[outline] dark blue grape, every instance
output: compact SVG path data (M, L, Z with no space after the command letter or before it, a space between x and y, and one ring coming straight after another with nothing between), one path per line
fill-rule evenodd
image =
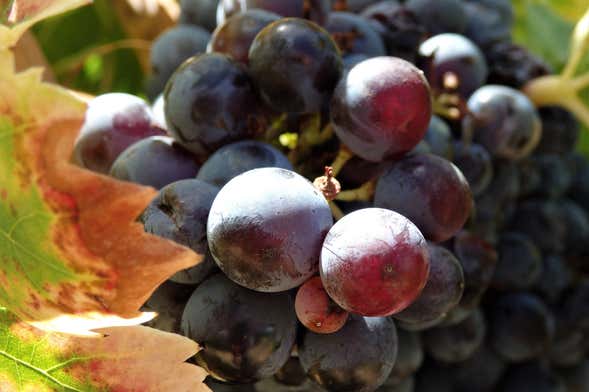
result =
M462 228L470 213L472 206L472 196L467 182L460 170L448 161L435 155L425 154L405 157L392 165L379 179L377 183L374 202L375 206L389 209L396 211L410 219L421 231L428 240L436 242L444 241L452 237Z
M483 194L492 181L493 175L493 164L491 156L484 147L475 143L467 144L458 140L454 145L453 163L462 171L468 182L472 192L475 197Z
M531 158L541 179L541 184L536 190L535 195L556 199L564 195L569 189L573 180L572 175L566 162L559 155L553 154L536 154Z
M216 26L216 13L219 0L180 0L180 11L179 22L185 24L191 24L203 27L209 31L212 31Z
M585 158L581 158L581 160L578 164L576 168L571 187L569 193L570 197L575 201L587 211L589 211L589 161L585 160Z
M482 345L486 332L486 327L483 314L480 310L476 310L468 317L464 320L454 325L443 327L436 327L428 330L423 333L423 341L425 349L432 357L441 362L448 363L452 363L461 362L469 358Z
M465 361L453 364L452 371L456 392L492 392L500 380L502 375L506 369L506 364L500 357L484 344L483 344Z
M564 198L559 200L559 205L560 215L565 225L566 234L565 245L565 255L581 255L587 251L589 243L589 217L587 213L583 208L573 201Z
M482 48L486 48L496 42L509 40L513 23L513 14L512 5L510 0L467 0L463 3L466 16L466 29L463 34Z
M199 343L203 349L196 354L196 362L207 370L208 374L219 380L240 383L250 383L274 374L286 363L295 340L297 324L292 297L287 293L264 294L252 291L235 284L222 274L216 274L200 284L187 302L182 318L181 329L183 334Z
M382 39L378 33L369 23L367 19L359 15L347 12L330 12L325 28L329 32L341 51L343 56L347 56L357 54L363 54L369 57L383 56L387 53Z
M270 292L288 290L300 285L318 271L318 265L321 248L324 238L332 224L331 212L326 200L307 179L291 171L278 168L261 168L248 171L232 179L221 190L212 205L208 220L207 235L211 252L220 268L233 280L242 285L251 289Z
M497 245L498 255L498 260L492 280L491 285L493 288L501 290L523 290L532 287L538 280L542 272L542 256L539 250L529 238L523 234L515 232L503 232Z
M211 36L209 32L200 27L189 25L180 25L169 29L158 36L151 47L150 58L154 88L159 92L164 90L165 85L173 73L183 62L189 58L205 51L208 43Z
M558 369L558 373L568 389L566 390L569 392L587 392L589 384L589 359L585 359L584 361L577 365L573 367L569 368Z
M424 59L423 69L433 90L442 91L449 89L454 90L453 86L448 87L448 80L450 76L455 79L450 83L458 82L456 90L461 97L467 98L485 83L488 71L485 59L479 48L471 41L462 35L451 33L446 33L433 36L422 43L419 47L419 53Z
M454 382L452 373L448 367L443 365L436 361L429 359L424 364L416 375L415 378L415 392L454 392Z
M541 251L548 252L561 252L565 250L567 229L560 206L557 201L550 201L530 200L519 204L509 226L514 231L519 231L528 236Z
M469 114L463 120L463 131L470 135L474 135L474 140L485 147L493 156L509 159L520 159L530 154L537 145L541 136L541 121L536 109L530 100L522 93L510 87L495 85L487 85L478 89L469 97L468 104Z
M453 249L454 253L460 262L463 268L465 284L463 295L460 302L460 306L466 310L472 309L477 306L482 296L489 286L491 282L496 266L498 256L494 247L475 234L464 231L455 236L453 243Z
M424 355L420 335L414 332L410 332L402 329L398 329L398 350L396 360L392 370L388 378L382 386L392 386L400 384L404 380L411 377L421 367L424 357Z
M272 12L285 17L305 18L314 22L320 25L324 24L329 13L331 4L330 0L219 0L219 4L217 10L216 20L218 25L222 24L227 18L239 12L243 12L252 9L260 9Z
M255 38L250 48L249 57L249 64L251 73L266 103L275 110L281 112L298 112L302 113L319 112L328 101L342 73L343 65L339 51L336 44L325 30L313 23L300 18L284 18L265 27Z
M464 275L460 263L450 251L442 247L429 243L428 248L430 256L430 270L426 284L423 290L416 300L412 303L404 310L394 315L394 318L403 321L404 325L409 324L419 324L431 322L438 319L443 316L460 301L464 287Z
M147 326L168 332L176 333L180 333L180 321L185 305L195 288L193 285L182 284L167 280L160 285L152 294L141 309L142 311L157 312L158 316L146 324Z
M573 152L579 138L580 130L579 122L570 112L565 109L558 106L542 106L538 110L542 124L542 137L534 152L554 154L563 154Z
M574 289L567 297L564 301L564 311L569 321L570 325L576 328L580 328L585 330L589 330L589 280L586 279L578 284Z
M138 219L144 226L145 231L174 241L190 248L199 254L204 255L204 259L196 266L178 272L169 279L179 283L198 284L215 270L216 266L209 251L206 236L206 223L211 205L218 191L216 187L198 180L191 179L176 182L168 185L161 190Z
M267 121L266 113L258 98L256 91L245 67L224 55L215 53L210 53L197 56L184 63L174 74L167 85L165 93L165 108L166 120L171 132L176 140L204 160L210 154L225 144L257 135L266 129Z
M420 21L424 24L428 32L433 35L450 32L455 33L462 33L466 27L466 15L462 1L458 0L408 0L406 3L407 8L415 13Z
M564 291L572 284L573 278L573 274L570 268L562 257L557 254L548 254L543 257L542 272L535 286L535 290L539 293L546 302L553 304L559 300Z
M431 118L426 132L423 139L419 144L423 143L427 144L429 152L451 161L454 155L453 137L449 127L440 117L434 114Z
M249 63L249 49L256 35L266 26L271 23L280 19L280 15L270 12L258 9L253 9L238 13L229 18L215 29L209 42L207 49L208 52L217 52L226 54L236 60L245 64Z
M548 368L543 366L537 362L531 362L510 367L504 376L499 388L500 392L567 392L566 386L559 377Z
M316 334L306 330L298 346L299 357L302 365L310 379L328 391L370 392L374 390L385 381L394 365L397 354L398 340L394 323L390 318L380 317L368 317L352 316L343 328L333 334Z
M363 10L361 15L370 20L373 27L381 36L386 47L388 55L402 58L414 63L417 57L418 48L421 42L426 39L427 33L425 26L419 21L417 15L406 7L397 1L386 0L376 2Z
M108 174L120 180L128 181L160 189L164 186L176 181L195 177L200 168L195 156L183 148L170 137L162 136L154 136L141 140L127 148L114 162Z
M488 312L490 343L495 351L508 361L519 362L532 359L546 352L553 338L555 326L553 316L542 301L534 295L526 293L515 293L504 295L495 300L490 306Z
M212 184L221 187L234 177L247 171L258 168L267 167L277 167L290 170L293 170L292 166L285 155L267 143L250 140L228 144L215 152L202 166L196 177L201 180Z
M274 379L281 384L291 386L298 386L304 384L307 379L305 372L302 366L298 357L291 356L288 360L278 372L274 375Z
M489 70L489 76L486 83L504 85L518 89L524 86L528 82L534 79L551 73L551 68L541 59L533 54L526 48L520 45L513 43L509 40L504 40L495 43L488 48L485 48L485 53Z

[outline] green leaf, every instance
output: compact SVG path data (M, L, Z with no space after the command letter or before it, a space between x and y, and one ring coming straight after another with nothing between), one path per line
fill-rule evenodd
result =
M114 325L144 322L146 317L138 310L159 284L178 270L190 267L202 260L203 256L170 241L147 234L136 219L156 194L154 189L122 182L84 170L70 163L74 143L84 118L86 104L67 90L41 81L42 69L30 69L20 73L14 71L14 54L8 49L0 50L0 179L0 304L23 320L37 322L36 326L71 331L73 326L65 322L59 323L63 314L85 315L89 318L78 333L83 333L95 326ZM0 43L13 39L19 25L0 27ZM44 14L41 5L37 3L37 14ZM120 317L133 317L131 322Z
M0 308L0 391L5 392L33 392L56 391L64 392L123 391L210 391L202 382L206 374L203 369L183 362L199 350L198 345L192 341L179 335L162 332L151 328L134 326L113 328L99 330L100 335L92 338L45 332L19 321L5 309Z

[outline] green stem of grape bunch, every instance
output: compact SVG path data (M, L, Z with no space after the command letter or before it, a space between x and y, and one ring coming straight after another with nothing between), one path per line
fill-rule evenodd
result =
M573 113L581 121L587 126L589 126L589 109L583 102L580 96L581 92L589 87L589 71L583 74L576 76L580 64L584 55L589 51L589 7L583 16L576 25L572 35L568 61L562 71L559 75L548 75L533 80L526 85L523 89L528 96L537 106L552 105L559 105L564 107Z

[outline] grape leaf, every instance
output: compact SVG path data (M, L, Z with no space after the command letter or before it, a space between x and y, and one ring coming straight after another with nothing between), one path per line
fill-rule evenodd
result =
M155 195L154 189L117 181L82 169L69 163L73 145L83 120L85 105L65 89L41 82L42 69L32 69L15 74L13 53L7 49L0 49L0 198L0 305L7 308L23 320L34 321L48 320L47 327L59 330L65 326L53 319L65 313L92 316L83 326L92 330L93 322L103 326L106 319L100 314L115 314L125 317L138 317L140 307L160 283L177 271L200 262L204 256L168 241L145 233L136 218ZM9 41L4 34L7 29L0 30L0 46ZM39 10L26 19L26 23L47 12ZM42 1L38 4L61 4L63 11L65 2ZM69 5L81 3L70 0ZM109 321L118 323L112 316ZM46 324L36 323L41 328Z
M560 72L566 63L570 54L570 40L576 22L582 17L588 6L587 0L573 0L569 1L553 0L546 0L541 2L526 0L520 0L512 2L516 13L516 23L514 27L514 37L516 41L526 47L549 63L553 68L555 72ZM583 127L578 144L578 149L587 156L589 156L589 129ZM589 71L589 53L577 71L578 74ZM589 93L587 89L580 94L585 105L589 107Z
M183 362L198 351L198 345L189 339L143 326L117 327L97 330L102 336L93 338L75 336L59 333L41 331L26 323L20 322L5 309L0 308L0 388L1 392L48 391L86 392L93 391L162 391L189 392L210 391L202 382L206 375L203 369Z

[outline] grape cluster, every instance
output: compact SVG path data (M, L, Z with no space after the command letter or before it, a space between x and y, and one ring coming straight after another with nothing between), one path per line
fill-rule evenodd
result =
M158 288L144 306L161 314L151 325L195 339L203 349L192 359L210 373L207 383L213 391L266 391L494 392L505 391L588 392L589 380L589 161L574 151L580 128L573 114L558 106L536 107L520 89L533 79L552 72L538 57L511 42L512 7L509 0L181 0L180 24L158 37L150 52L153 72L146 86L155 104L119 92L99 96L90 103L84 127L75 145L74 162L88 169L160 190L138 220L146 232L175 241L204 256L200 264L177 273Z

